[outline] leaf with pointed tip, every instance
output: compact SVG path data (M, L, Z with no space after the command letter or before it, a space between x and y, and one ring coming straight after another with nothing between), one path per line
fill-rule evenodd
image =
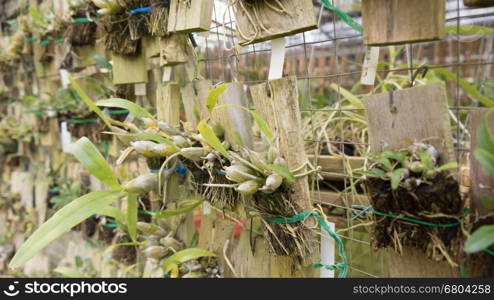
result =
M464 250L468 253L473 253L481 251L489 247L494 244L494 225L490 225L486 226L483 226L476 230L467 240L465 244Z
M76 157L78 161L82 164L87 171L97 178L103 183L110 187L115 188L121 187L115 174L110 166L95 146L85 137L83 137L76 142L69 145L67 151Z
M167 258L163 266L164 273L170 273L174 269L181 265L181 264L191 260L196 259L203 257L213 257L217 255L204 249L196 248L190 248L178 252Z
M206 106L210 112L215 108L218 102L220 96L225 92L228 87L228 84L224 83L219 85L210 91L207 98L206 105Z
M108 127L109 128L111 128L111 124L108 117L100 110L90 98L87 94L73 78L69 74L68 78L70 83L72 87L79 96L85 103L89 108L91 110L95 112L103 121Z
M225 148L221 142L215 134L213 129L209 126L205 120L203 120L198 124L198 129L202 136L210 146L214 148L215 150L219 152L224 156L228 158L230 156Z
M22 265L53 241L83 221L100 212L101 209L109 205L120 197L123 193L121 189L115 189L111 190L105 190L93 192L74 200L55 213L52 217L38 228L19 249L9 264L9 268L16 268Z
M119 108L128 110L131 114L138 118L153 118L152 114L150 113L145 109L140 106L139 105L127 100L118 98L110 98L112 99L101 100L96 103L97 106L106 107Z
M134 243L137 241L137 230L138 208L138 195L136 194L129 194L127 200L127 224L129 235Z

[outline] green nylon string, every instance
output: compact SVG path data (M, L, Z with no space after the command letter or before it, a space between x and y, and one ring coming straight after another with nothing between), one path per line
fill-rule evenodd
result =
M406 217L396 216L398 215L389 214L377 211L378 210L373 210L373 213L377 215L406 221L413 223L431 227L449 228L459 226L461 222L457 222L446 224L437 224L420 220Z
M60 38L56 40L56 44L60 44L64 42L65 38Z
M104 140L103 143L104 153L104 157L107 158L109 157L109 144L108 140Z
M492 256L494 256L494 251L493 251L489 249L484 249L483 251L488 254Z
M290 224L303 221L310 216L315 216L320 226L336 241L338 248L338 255L342 261L334 265L329 265L318 263L313 264L313 268L317 269L321 268L325 268L329 270L340 270L338 277L341 278L346 278L348 271L348 262L344 248L343 242L339 236L334 232L331 229L327 223L317 212L313 211L308 211L297 214L291 217L285 218L266 218L265 220L272 223L281 224Z
M355 30L360 33L363 33L363 28L360 24L353 20L353 18L344 12L336 8L331 4L329 0L321 0L322 4L329 10L337 15L347 24Z
M73 21L75 23L91 23L92 21L85 17L81 17L79 18L74 18Z
M26 39L28 40L26 41L30 42L34 42L38 40L38 37L30 37Z
M125 109L120 109L122 110L116 110L110 111L110 114L114 115L118 115L127 114L129 113L129 110Z
M44 46L48 45L51 41L51 39L46 39L48 40L44 40L40 41L40 45Z
M82 124L97 123L98 121L98 119L69 119L68 121L69 123L78 124Z

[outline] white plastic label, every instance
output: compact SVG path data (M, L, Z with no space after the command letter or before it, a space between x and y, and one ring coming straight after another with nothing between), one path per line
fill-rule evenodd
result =
M280 79L283 75L283 70L285 58L285 47L286 43L285 38L280 38L272 41L272 52L270 68L269 75L269 80Z
M67 70L63 69L60 69L60 78L62 85L63 88L67 88L68 87L70 83L68 77L69 74Z
M320 245L321 261L322 264L331 265L335 265L335 242L324 229L321 228L321 241ZM329 270L325 268L320 268L320 278L335 278L335 270ZM335 230L335 224L328 222L327 224L334 233Z
M380 48L378 47L367 47L364 61L361 79L361 84L368 85L374 85L379 57Z
M203 215L210 215L211 213L211 206L208 202L204 201L206 202L203 202Z
M66 123L65 121L61 123L61 138L62 150L63 152L67 152L68 146L71 144L72 140L71 134L67 127L67 121Z
M135 84L135 95L138 96L146 96L146 83L139 83Z
M163 72L163 77L162 81L165 82L169 82L171 80L172 72L173 68L171 67L164 67Z

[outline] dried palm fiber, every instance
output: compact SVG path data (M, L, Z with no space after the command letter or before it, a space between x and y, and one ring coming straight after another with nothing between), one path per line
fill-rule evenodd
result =
M81 6L72 13L70 22L64 35L68 38L72 46L77 46L94 45L96 38L97 26L93 19L96 18L96 13L97 7L91 2L89 2Z
M252 30L245 28L241 28L237 23L237 31L240 37L244 40L243 44L249 44L258 38L263 31L269 34L273 34L266 25L264 20L260 17L261 6L272 10L281 15L291 16L293 13L288 10L281 0L230 0L229 6L233 7L235 12L242 12L246 17ZM250 30L253 34L249 34Z
M18 58L21 54L24 46L24 42L26 38L26 34L22 31L19 31L11 37L10 42L7 48L4 53L0 48L0 68L6 67L7 66L12 63L12 61Z
M168 18L169 14L170 0L163 1L161 0L151 0L152 7L152 11L150 14L149 27L149 31L152 36L161 37L167 35Z
M148 13L137 13L135 14L131 13L131 10L150 6L150 0L122 0L118 3L126 10L128 14L128 22L130 37L130 39L135 41L140 39L145 36L149 34L149 20L150 18Z

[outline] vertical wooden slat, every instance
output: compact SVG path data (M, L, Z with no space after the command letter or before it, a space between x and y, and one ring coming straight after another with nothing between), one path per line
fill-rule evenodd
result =
M305 151L301 151L304 147L304 142L301 133L301 115L298 103L298 95L297 82L295 77L287 77L252 86L250 89L256 110L259 114L268 124L277 138L275 143L278 147L279 155L287 161L288 168L292 169L300 166L308 160ZM271 277L298 277L311 276L311 271L303 266L299 266L299 262L294 257L280 256L273 256L271 259ZM309 187L307 178L300 178L292 185L293 193L294 205L299 212L312 210ZM314 258L317 251L316 247L314 247Z

